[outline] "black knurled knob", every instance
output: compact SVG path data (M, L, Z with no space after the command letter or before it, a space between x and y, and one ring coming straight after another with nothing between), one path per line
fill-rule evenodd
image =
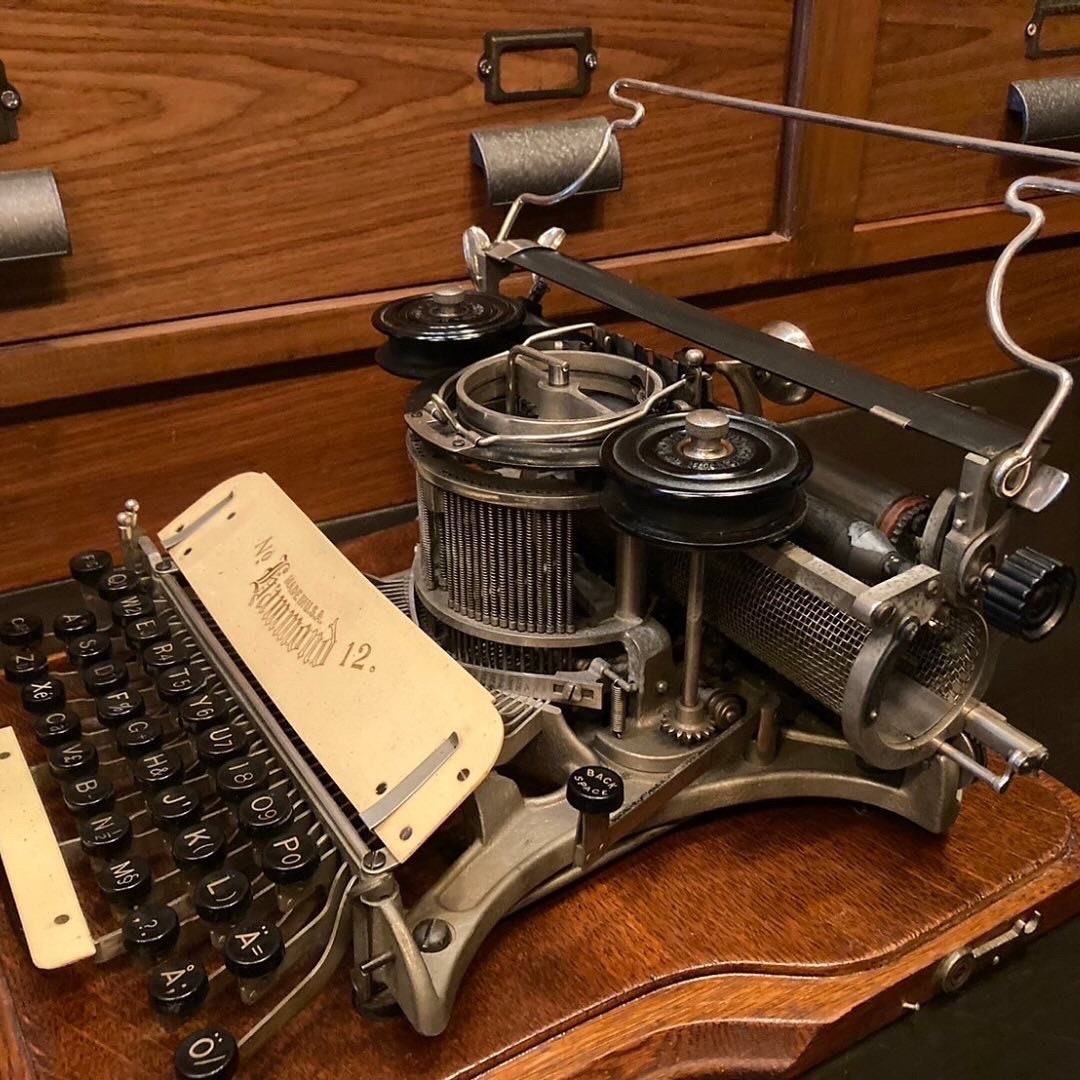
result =
M622 778L615 770L602 765L589 765L575 770L567 780L566 797L571 806L582 814L598 814L609 815L621 808L624 798L624 786Z
M1070 606L1076 591L1076 575L1072 568L1051 557L1030 548L1021 548L1005 557L1000 566L988 573L984 579L983 612L990 626L1027 641L1037 641L1049 634L1063 619Z
M180 1043L174 1054L174 1067L177 1080L229 1080L236 1075L239 1063L239 1048L236 1040L227 1030L215 1027L202 1029L191 1034Z

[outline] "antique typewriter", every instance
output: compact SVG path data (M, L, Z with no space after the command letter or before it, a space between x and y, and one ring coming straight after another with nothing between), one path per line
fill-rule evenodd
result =
M134 499L120 511L118 550L78 552L69 564L84 599L48 622L31 611L3 623L4 667L26 710L20 727L0 730L0 851L34 964L42 968L129 960L146 968L147 1005L177 1025L176 1074L187 1078L227 1077L334 978L348 978L359 1024L402 1013L422 1035L445 1030L460 981L496 922L708 811L757 800L824 797L878 806L934 833L950 828L973 781L1004 793L1014 775L1043 767L1047 751L980 699L1005 636L1036 642L1059 624L1075 592L1074 572L1051 557L1008 543L1010 521L1051 505L1069 478L1044 460L1049 428L1072 385L1067 371L1016 346L1000 318L1001 285L1009 260L1037 231L1042 215L1025 190L1078 191L1078 184L1027 177L1010 188L1009 205L1032 220L998 262L987 298L991 326L1006 351L1056 382L1047 408L1029 431L822 355L789 323L748 330L560 253L560 229L529 242L508 237L523 204L552 204L578 191L624 129L645 113L625 92L635 88L878 131L887 126L623 80L611 92L634 116L613 122L587 169L555 193L520 195L494 241L473 227L464 238L471 284L394 302L376 316L388 340L376 359L389 370L420 380L403 423L416 482L419 541L411 569L383 580L362 576L265 474L227 478L153 537L142 529ZM762 417L762 399L790 406L817 392L958 449L963 458L956 484L930 498L812 451L798 434ZM552 283L673 334L686 344L665 356L593 323L559 326L543 317L543 296ZM906 129L886 132L1005 153L1018 147ZM531 273L531 290L503 294L504 278ZM1064 151L1024 151L1056 162Z

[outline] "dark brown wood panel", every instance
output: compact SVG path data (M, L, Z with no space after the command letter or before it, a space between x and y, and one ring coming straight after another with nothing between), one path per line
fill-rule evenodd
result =
M785 94L792 0L763 0L751 7L729 0L602 2L544 7L524 1L422 5L410 1L319 3L314 0L198 0L156 6L133 0L94 5L66 0L0 5L6 70L25 98L20 142L3 147L3 168L53 167L67 208L75 253L46 271L9 267L0 281L0 343L431 282L460 274L460 233L469 224L497 225L502 212L484 209L482 185L469 159L470 130L612 113L605 87L620 74L660 79L778 100ZM780 129L774 120L740 114L710 115L699 106L653 98L647 122L624 142L625 191L559 210L559 220L579 232L581 253L595 257L766 233L772 224ZM600 61L588 99L487 105L476 68L486 30L554 28L591 25ZM529 216L522 227L537 229L540 216Z
M1030 0L881 0L875 75L869 113L875 119L994 138L1014 138L1007 121L1006 96L1011 81L1065 75L1080 76L1080 56L1031 60L1025 57L1025 29L1035 5ZM873 137L866 140L857 216L863 222L999 202L1010 182L1020 176L1048 171L1046 166ZM1080 175L1076 170L1050 170L1056 175Z

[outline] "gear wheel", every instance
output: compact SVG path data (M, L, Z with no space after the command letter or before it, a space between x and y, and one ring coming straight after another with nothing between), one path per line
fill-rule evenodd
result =
M688 745L697 745L716 733L718 727L707 713L703 713L700 721L689 724L672 717L661 720L660 729L681 744Z
M1030 548L1021 548L1006 557L1000 566L986 574L982 608L987 621L995 628L1028 641L1036 641L1046 636L1059 624L1069 608L1076 590L1076 575L1072 569L1057 560Z

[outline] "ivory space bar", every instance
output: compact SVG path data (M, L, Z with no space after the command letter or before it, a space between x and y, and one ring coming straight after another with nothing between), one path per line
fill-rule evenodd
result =
M9 727L0 729L0 855L16 905L33 964L42 970L59 968L94 955L95 945L30 770L13 730Z

